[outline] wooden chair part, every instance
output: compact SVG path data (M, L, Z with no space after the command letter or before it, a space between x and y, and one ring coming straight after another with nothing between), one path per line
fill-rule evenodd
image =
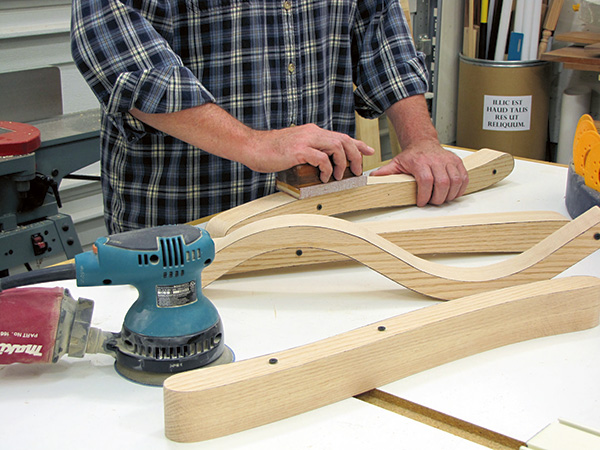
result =
M476 295L424 308L307 345L272 354L230 364L181 373L168 378L164 384L165 430L167 438L181 442L191 442L215 438L273 422L342 400L413 374L465 357L506 345L540 337L586 329L597 325L600 311L600 279L593 277L571 277L539 282Z
M365 119L356 114L356 134L357 138L371 146L375 151L373 155L367 156L363 156L363 171L367 171L378 168L388 162L392 158L401 152L401 147L399 143L397 135L390 120L386 117L387 132L390 150L390 159L383 160L380 123L379 119Z
M371 170L380 167L383 161L382 156L380 133L379 123L379 119L367 119L360 116L356 113L355 115L356 119L356 137L370 146L375 150L374 155L364 156L363 154L363 171Z
M449 300L476 293L551 278L600 248L600 207L594 207L562 227L528 250L501 262L481 267L458 267L439 264L417 257L380 236L356 224L337 218L314 215L289 215L265 219L248 225L217 241L215 263L204 270L202 278L203 288L242 262L259 255L286 248L310 247L342 254L376 271L406 288L434 298Z
M223 212L213 217L206 225L207 230L213 238L222 237L237 228L260 219L286 214L307 213L311 214L332 215L378 208L414 205L416 201L416 183L413 177L408 175L392 175L379 177L369 176L367 186L305 199L298 200L285 193L279 192L247 203ZM510 174L514 166L514 161L512 155L488 149L483 149L465 157L463 161L469 174L469 183L466 193L476 192L497 183Z
M361 222L360 226L368 229L407 251L415 255L471 254L480 253L519 253L527 250L569 222L563 215L550 211L532 211L528 212L516 212L466 215L370 222ZM277 250L248 259L228 271L228 275L258 271L348 261L353 261L344 255L314 248L304 246L296 248ZM216 248L220 247L218 243L221 238L215 238ZM219 265L219 256L213 264Z
M564 0L553 0L552 4L551 4L544 21L542 36L538 48L538 53L537 55L538 59L541 58L541 55L546 52L548 44L549 39L555 31L561 12L563 6Z

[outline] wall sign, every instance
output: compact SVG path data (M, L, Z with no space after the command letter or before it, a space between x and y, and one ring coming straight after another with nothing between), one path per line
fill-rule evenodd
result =
M483 130L508 131L530 131L532 95L523 96L500 96L484 95Z

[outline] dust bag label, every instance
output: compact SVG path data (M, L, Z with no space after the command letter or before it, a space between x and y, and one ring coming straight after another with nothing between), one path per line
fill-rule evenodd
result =
M530 131L532 95L524 96L497 96L485 95L484 100L483 123L483 130L508 131Z

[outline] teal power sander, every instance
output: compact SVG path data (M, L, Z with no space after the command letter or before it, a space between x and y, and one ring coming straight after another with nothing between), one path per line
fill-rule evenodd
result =
M127 313L120 333L106 332L90 327L91 317L90 301L85 299L73 300L66 292L58 301L61 309L56 326L49 331L57 335L48 362L56 362L62 355L81 356L85 353L108 353L115 357L117 371L128 379L150 385L161 385L165 378L179 372L233 361L233 352L225 345L222 322L216 308L201 292L201 271L212 262L215 255L214 243L206 231L190 225L173 225L137 230L100 238L95 242L91 251L76 255L74 264L52 267L0 279L0 310L3 314L2 325L10 330L10 311L20 309L20 316L28 317L23 310L31 307L28 301L20 300L13 304L9 302L9 288L47 281L75 278L78 286L133 285L140 294ZM40 333L31 322L31 333ZM48 310L53 302L47 300ZM4 363L0 353L0 364Z

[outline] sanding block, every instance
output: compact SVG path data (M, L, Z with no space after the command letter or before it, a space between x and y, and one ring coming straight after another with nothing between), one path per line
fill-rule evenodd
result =
M367 175L356 176L351 170L349 166L346 167L342 179L337 181L333 180L327 183L323 183L320 178L320 172L318 168L307 164L301 164L284 171L278 172L276 185L277 189L299 199L309 198L341 191L356 187L365 186L367 183Z

